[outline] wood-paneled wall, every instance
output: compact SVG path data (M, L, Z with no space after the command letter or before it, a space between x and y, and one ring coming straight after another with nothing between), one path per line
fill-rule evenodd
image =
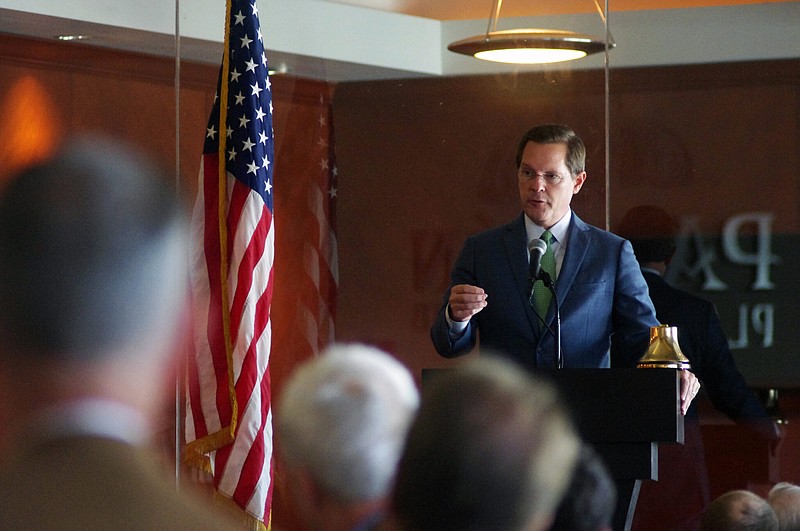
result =
M340 257L342 266L340 332L388 346L415 368L448 364L434 353L427 332L448 281L449 270L467 234L512 220L520 211L512 158L519 138L533 124L548 122L569 123L586 142L588 180L573 202L574 209L588 222L613 229L627 209L640 204L659 204L680 218L686 231L673 267L674 282L718 303L729 336L743 343L734 355L753 385L791 387L800 384L800 356L794 324L800 316L792 295L800 286L789 265L800 260L796 244L800 219L800 182L796 169L800 150L799 61L766 62L611 70L609 100L609 161L605 153L604 72L592 71L350 83L337 87L335 113L340 172ZM769 223L769 234L757 234L757 223L741 221L757 214ZM766 273L771 289L753 288L757 275ZM737 238L723 240L726 228ZM709 288L711 274L720 282Z

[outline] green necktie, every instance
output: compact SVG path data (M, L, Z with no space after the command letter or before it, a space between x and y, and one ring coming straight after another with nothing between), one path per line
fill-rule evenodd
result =
M533 305L536 312L542 319L545 319L551 300L552 295L550 290L541 280L537 280L534 284L533 297ZM547 248L541 259L541 271L546 271L554 283L556 276L556 263L552 245L553 237L552 233L547 229L540 238L547 243ZM540 322L540 328L543 323Z

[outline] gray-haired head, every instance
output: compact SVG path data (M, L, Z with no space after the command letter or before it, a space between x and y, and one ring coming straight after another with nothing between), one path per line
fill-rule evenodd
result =
M419 400L417 388L408 370L390 355L376 348L360 344L334 344L317 357L300 366L290 378L278 402L276 432L284 459L292 466L302 467L309 472L318 486L341 503L353 503L379 499L386 496L391 486L408 427L417 408Z
M186 256L184 211L167 176L131 147L100 138L83 138L69 144L49 160L26 169L12 179L0 194L0 338L6 346L6 355L36 359L93 360L140 342L146 348L144 339L153 340L173 329L185 296Z
M752 492L741 489L727 492L714 499L706 509L701 519L700 531L778 531L779 527L777 516L767 500Z
M787 482L779 482L771 488L767 498L768 502L772 507L776 514L779 524L780 531L795 531L800 530L800 486Z

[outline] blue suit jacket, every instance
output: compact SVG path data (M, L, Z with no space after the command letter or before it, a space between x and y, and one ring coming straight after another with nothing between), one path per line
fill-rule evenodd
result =
M613 234L587 224L573 213L569 229L569 238L562 266L555 284L555 291L560 308L562 352L565 368L633 367L648 347L650 327L658 324L645 282L629 242ZM444 357L454 357L471 351L479 337L481 349L509 357L528 369L555 367L554 337L545 330L540 330L537 318L529 303L527 290L528 274L527 237L522 215L510 223L467 238L451 274L451 285L468 284L482 287L487 295L487 306L472 318L464 335L454 341L450 336L445 314L450 292L449 288L430 332L436 351ZM551 326L556 317L552 303L546 321ZM609 354L614 333L614 355Z

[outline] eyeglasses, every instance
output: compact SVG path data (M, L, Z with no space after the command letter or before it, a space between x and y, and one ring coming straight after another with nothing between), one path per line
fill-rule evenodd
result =
M548 172L538 173L530 169L520 168L518 174L520 180L530 181L540 177L550 184L558 184L563 181L565 177L556 173Z

